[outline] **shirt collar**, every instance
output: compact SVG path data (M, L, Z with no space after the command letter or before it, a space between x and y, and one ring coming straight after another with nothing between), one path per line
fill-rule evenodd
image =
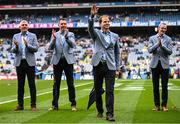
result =
M63 35L64 35L64 31L60 30L60 34Z
M161 37L157 32L157 37L163 38L165 35L164 33Z
M28 34L28 30L25 34L26 37ZM23 36L23 33L21 31L21 36Z
M101 30L102 33L107 35L108 34L109 36L110 32L111 31L104 32Z

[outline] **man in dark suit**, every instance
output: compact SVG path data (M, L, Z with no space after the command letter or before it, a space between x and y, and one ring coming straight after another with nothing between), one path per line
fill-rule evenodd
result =
M162 110L164 111L168 111L167 105L168 97L168 88L169 70L169 57L172 53L172 41L170 37L165 34L167 30L167 25L164 23L160 23L159 27L158 28L158 32L157 34L150 37L149 40L148 50L152 55L152 59L150 65L150 66L152 73L153 91L154 96L154 100L155 108L152 110L156 111L160 111L160 102L159 85L159 79L161 76L162 94L162 104L161 102Z
M75 63L75 59L73 53L73 48L75 48L75 38L74 33L68 31L67 27L67 23L65 19L60 19L59 22L59 28L60 30L58 32L52 31L52 36L49 48L50 50L54 50L51 62L52 65L53 63L54 82L53 89L53 96L52 107L48 110L50 111L54 110L58 110L58 106L59 92L62 74L63 70L65 73L68 87L69 99L70 103L71 101L71 109L72 111L76 111L75 89L74 85L73 72L73 64Z
M102 91L103 80L105 77L106 95L106 110L107 108L106 116L106 120L111 121L115 121L114 117L114 90L115 76L116 70L118 74L119 66L119 53L120 55L119 48L119 39L118 35L114 33L109 30L110 24L109 16L105 15L101 16L99 20L99 24L101 28L101 30L97 29L94 28L94 17L97 13L97 9L95 5L91 8L91 16L89 20L88 30L90 35L93 40L93 55L91 63L93 65L94 83L95 90L96 94L96 107L98 111L97 117L102 119L104 110L103 109L102 98L101 93L102 95Z
M16 111L23 110L24 108L24 101L23 99L24 95L24 91L25 79L26 75L27 75L29 87L30 89L31 103L31 107L32 111L36 111L36 95L35 76L35 63L36 65L35 58L35 52L39 51L38 50L38 45L37 38L35 34L28 31L29 25L27 21L26 20L22 20L20 23L20 28L21 32L13 36L13 45L11 50L14 54L15 52L15 60L14 64L16 67L17 76L18 80L18 106L13 110Z

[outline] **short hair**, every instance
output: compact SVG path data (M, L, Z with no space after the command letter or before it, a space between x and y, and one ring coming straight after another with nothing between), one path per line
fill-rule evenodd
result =
M157 26L160 27L162 25L166 25L166 26L168 25L164 22L159 22L161 23Z
M66 21L66 18L60 18L59 21L64 20L62 21Z
M61 20L64 21L66 21L66 18L60 18L58 24L59 25Z
M26 23L29 24L27 20L20 20L22 21L18 24L21 25L22 23Z
M99 22L100 24L102 21L103 16L104 17L108 17L110 20L110 16L108 15L102 15L101 17L100 15Z

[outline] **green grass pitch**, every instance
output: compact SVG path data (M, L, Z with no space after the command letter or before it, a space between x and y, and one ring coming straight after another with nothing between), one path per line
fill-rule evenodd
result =
M48 112L48 108L51 107L52 95L52 91L53 81L36 80L37 94L37 112L31 112L30 108L29 93L28 84L26 81L25 92L25 106L25 111L15 112L12 111L17 104L17 81L4 81L0 80L0 123L110 123L105 120L105 112L103 120L96 117L97 113L94 103L89 110L86 109L90 91L93 85L93 80L76 80L75 83L76 88L77 112L71 112L69 100L68 99L67 86L65 81L61 81L61 89L59 103L59 111ZM114 106L115 110L114 114L116 119L115 123L180 123L180 79L170 79L169 82L169 89L168 104L169 112L152 112L153 105L152 84L151 80L116 80L114 95L115 93L115 104ZM106 113L105 104L105 99L104 101L104 109ZM106 97L104 93L103 98Z

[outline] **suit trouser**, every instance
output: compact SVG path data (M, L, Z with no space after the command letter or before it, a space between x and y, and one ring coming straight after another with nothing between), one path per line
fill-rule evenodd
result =
M71 106L76 105L75 94L74 80L73 77L73 64L68 64L65 58L61 58L57 65L53 65L54 80L53 91L53 98L52 105L57 108L58 108L58 103L60 91L59 92L60 88L61 80L63 70L64 70L67 82L68 87L69 101L71 102Z
M161 63L159 60L157 67L155 68L151 68L152 70L152 76L153 86L154 102L155 106L160 106L160 101L159 86L159 79L161 75L162 94L162 101L161 106L165 106L167 105L168 95L168 85L169 73L169 69L163 69L161 65Z
M24 106L24 99L23 101L24 95L24 89L26 74L27 76L28 82L30 90L31 102L31 106L36 106L36 92L35 77L35 66L29 66L26 60L24 59L22 60L21 61L20 66L16 67L17 76L18 80L18 105L22 107Z
M113 70L109 70L106 63L104 63L100 62L98 65L93 67L94 81L95 90L96 94L96 107L99 113L103 113L104 112L103 107L102 97L101 92L103 84L103 78L105 78L106 96L106 107L107 111L106 115L112 115L113 117L114 111L114 91L115 75L115 71Z

